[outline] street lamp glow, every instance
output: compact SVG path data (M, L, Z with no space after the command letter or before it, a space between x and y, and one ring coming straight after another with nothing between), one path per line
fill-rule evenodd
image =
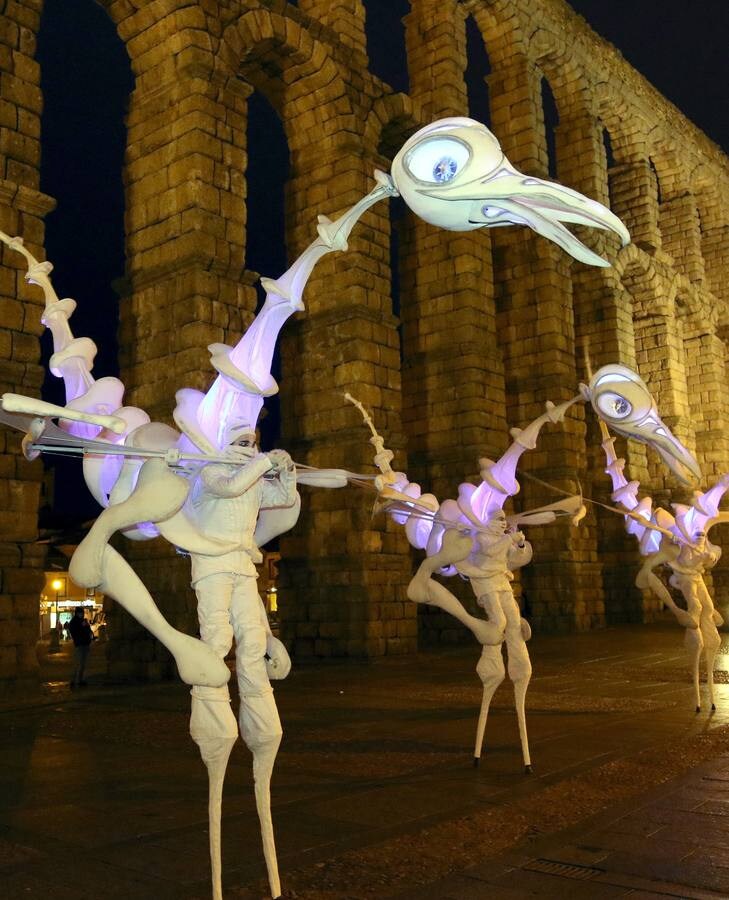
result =
M56 591L60 591L63 585L63 584L62 580L57 579L52 582L52 588Z

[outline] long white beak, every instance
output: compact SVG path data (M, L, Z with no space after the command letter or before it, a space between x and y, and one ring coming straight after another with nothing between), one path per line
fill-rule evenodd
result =
M575 258L589 265L608 267L609 263L591 250L564 226L563 222L588 226L614 232L620 237L623 247L630 242L629 232L620 219L605 206L571 189L558 184L521 174L504 159L502 166L488 177L460 184L449 185L447 193L437 187L418 189L423 195L454 201L472 201L468 219L473 223L490 227L514 224L526 225L539 234L553 241Z
M700 467L693 456L671 432L659 418L659 424L654 427L652 422L648 425L643 433L635 433L630 436L653 447L677 478L685 484L690 485L700 480L702 475Z

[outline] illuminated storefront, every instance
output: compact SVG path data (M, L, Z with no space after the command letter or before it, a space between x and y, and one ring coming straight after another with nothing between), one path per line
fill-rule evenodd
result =
M63 637L58 628L59 621L62 628L72 618L76 607L84 606L86 618L93 622L102 618L104 595L91 589L77 587L66 571L45 572L46 580L40 599L39 637L47 638L55 632L58 637Z

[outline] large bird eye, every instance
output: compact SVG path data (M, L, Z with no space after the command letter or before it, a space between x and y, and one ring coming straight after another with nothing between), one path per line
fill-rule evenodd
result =
M413 148L406 156L405 164L411 175L419 181L441 184L451 181L465 166L469 162L470 154L468 146L455 138L434 137L425 140Z
M655 409L655 405L652 397L645 384L637 373L619 364L611 364L600 369L592 378L589 389L592 404L597 414L611 423L643 422Z
M630 415L632 411L632 405L626 398L618 394L610 392L605 392L595 399L599 410L605 415L614 419L623 419Z

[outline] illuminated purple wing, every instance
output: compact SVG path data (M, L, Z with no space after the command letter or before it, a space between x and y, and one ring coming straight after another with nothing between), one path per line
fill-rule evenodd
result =
M206 452L216 452L230 444L238 433L254 431L264 399L279 390L271 371L273 353L280 330L291 315L304 309L302 297L306 283L316 263L328 252L347 250L347 239L353 227L362 214L379 200L397 193L387 176L376 172L378 186L334 222L323 216L319 217L316 238L287 271L276 280L263 277L262 284L266 291L266 300L261 310L235 347L218 343L210 345L211 363L219 375L206 394L188 389L178 392L176 409L174 415L177 425L190 440Z
M476 525L486 523L493 512L502 508L507 498L516 494L520 489L516 476L516 468L522 454L527 450L535 448L541 428L548 423L562 422L567 411L572 405L582 400L579 395L556 406L548 401L546 411L523 429L512 429L510 433L514 440L507 450L497 462L485 459L481 459L481 484L477 487L467 483L460 485L458 504L464 515Z

